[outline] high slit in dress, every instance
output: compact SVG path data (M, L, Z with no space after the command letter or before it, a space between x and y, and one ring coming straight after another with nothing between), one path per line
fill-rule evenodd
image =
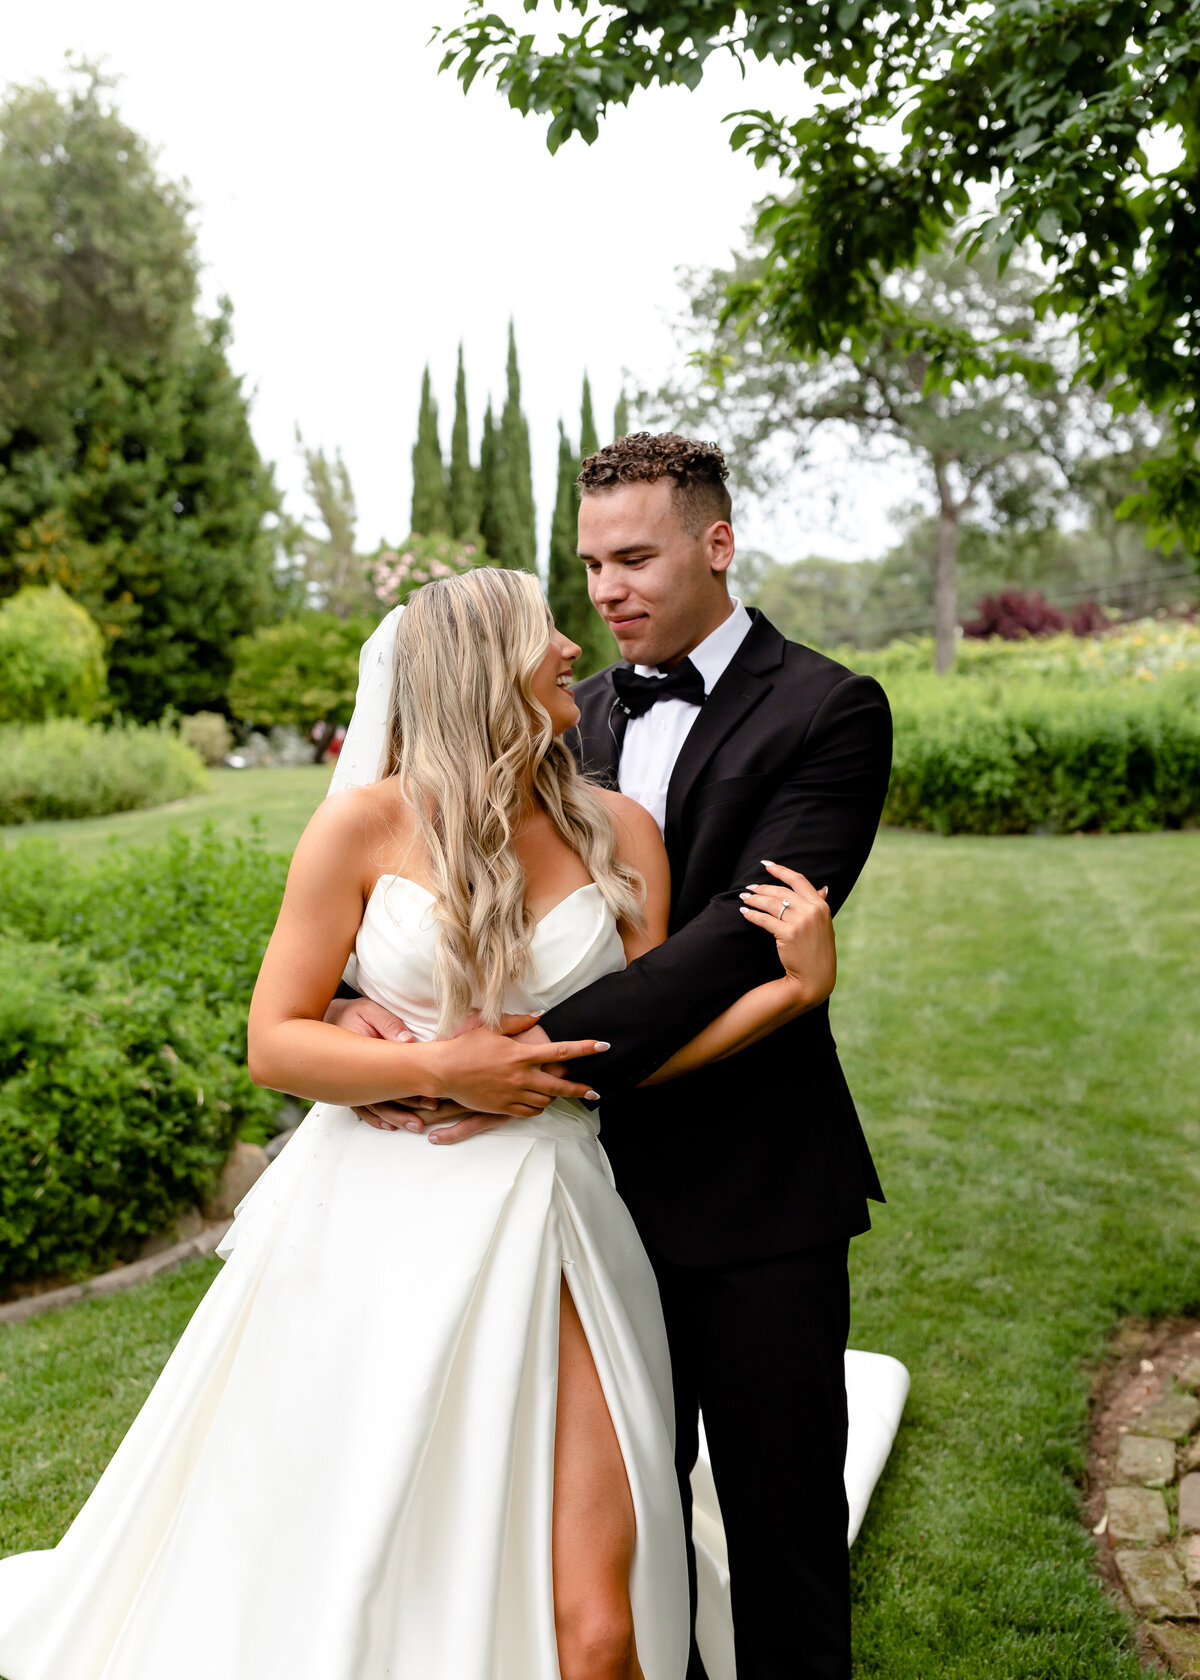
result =
M592 1351L629 1477L637 1528L631 1587L637 1646L646 1680L683 1680L688 1648L688 1589L673 1443L669 1356L653 1274L598 1141L596 1116L581 1104L556 1100L546 1111L446 1149L402 1130L385 1134L333 1105L317 1104L242 1205L220 1251L226 1260L130 1430L60 1545L0 1561L0 1674L7 1680L558 1680L552 1589L551 1534L560 1278L566 1277ZM429 892L403 877L383 876L367 904L355 951L358 989L401 1015L420 1039L435 1035L434 935ZM506 1000L512 1011L546 1008L625 962L616 925L597 887L588 884L560 903L535 928L526 982Z

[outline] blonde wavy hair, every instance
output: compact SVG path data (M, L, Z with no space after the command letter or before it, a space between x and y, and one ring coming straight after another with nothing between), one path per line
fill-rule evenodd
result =
M534 575L484 566L459 576L429 583L412 596L398 622L384 774L397 777L400 793L413 812L433 885L440 1033L450 1033L477 1006L487 1026L499 1025L506 989L524 974L535 922L525 904L526 878L513 843L528 787L566 843L579 856L619 923L642 927L644 881L617 857L612 821L600 793L584 779L530 686L548 648L549 612Z

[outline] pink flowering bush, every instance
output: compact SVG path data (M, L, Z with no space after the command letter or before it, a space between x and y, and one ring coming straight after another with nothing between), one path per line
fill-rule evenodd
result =
M428 536L413 532L398 549L386 547L380 549L370 563L369 576L372 589L379 602L388 609L405 602L414 591L427 583L460 574L487 561L481 545L440 534Z

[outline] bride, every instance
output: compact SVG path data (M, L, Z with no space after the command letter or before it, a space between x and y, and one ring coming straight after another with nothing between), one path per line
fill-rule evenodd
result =
M565 1680L683 1680L688 1648L688 1585L672 1450L671 1384L654 1277L597 1142L596 1092L562 1078L554 1065L608 1048L590 1041L538 1046L520 1039L539 1012L665 939L669 887L665 854L654 820L631 800L585 783L560 737L577 719L569 678L578 650L554 629L533 576L487 568L422 588L399 622L384 780L324 802L301 838L250 1010L249 1065L257 1082L316 1099L316 1105L244 1203L220 1250L227 1261L87 1503L57 1548L0 1561L0 1673L8 1680ZM784 973L736 1003L651 1077L654 1084L731 1053L828 996L835 977L832 925L822 899L800 876L780 870L798 914L778 920L770 886L754 894L745 913L777 938ZM461 1147L359 1124L351 1110L400 1093L446 1098L517 1118ZM414 1042L363 1039L321 1020L351 955L358 989L404 1016Z

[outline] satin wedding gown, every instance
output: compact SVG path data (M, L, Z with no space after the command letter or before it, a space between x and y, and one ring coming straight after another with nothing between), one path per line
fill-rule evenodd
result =
M628 1472L638 1527L631 1586L637 1645L646 1680L682 1680L687 1659L688 1599L679 1501L672 1466L672 1404L668 1355L654 1278L628 1213L613 1188L593 1113L559 1100L543 1113L448 1149L406 1132L380 1133L342 1107L316 1105L244 1203L220 1250L227 1260L97 1486L58 1548L0 1561L0 1676L27 1680L558 1680L550 1559L560 1278L566 1276L594 1357ZM421 1038L433 1037L436 1015L430 894L405 878L383 876L367 905L354 956L358 989L398 1012ZM536 926L527 981L506 1000L513 1012L548 1007L624 962L621 939L598 889L589 884L562 901Z

